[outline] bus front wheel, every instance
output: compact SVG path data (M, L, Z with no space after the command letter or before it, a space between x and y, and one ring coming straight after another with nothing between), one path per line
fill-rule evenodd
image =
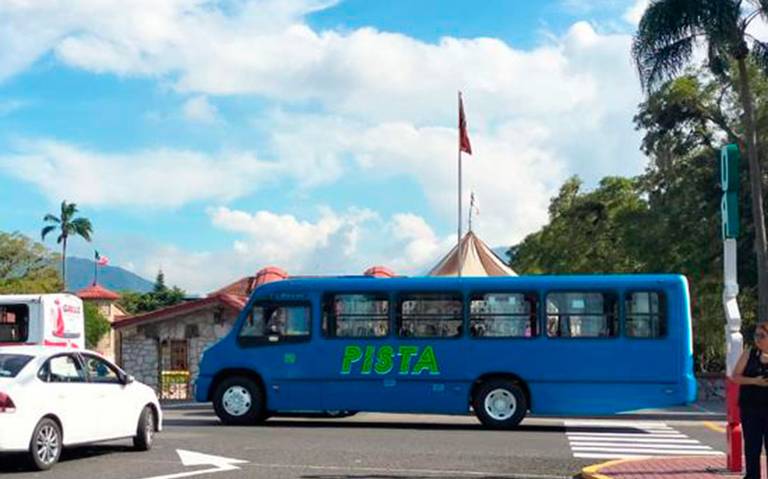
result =
M495 429L510 429L515 427L522 421L528 408L525 393L517 383L506 380L498 379L488 381L480 385L473 399L473 408L479 420L487 427Z
M264 394L256 382L247 377L235 376L223 380L216 389L213 402L214 410L221 421L228 425L244 425L258 423L266 418Z

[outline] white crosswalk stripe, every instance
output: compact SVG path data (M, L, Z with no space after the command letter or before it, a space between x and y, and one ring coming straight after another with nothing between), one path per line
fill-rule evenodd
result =
M662 422L656 421L592 420L565 420L566 433L573 456L579 458L614 459L676 455L680 456L696 456L723 455L723 453L683 434Z

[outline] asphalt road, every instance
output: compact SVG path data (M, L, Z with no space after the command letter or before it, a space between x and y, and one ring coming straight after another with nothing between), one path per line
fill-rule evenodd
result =
M149 452L132 452L127 441L65 450L61 463L50 472L32 473L23 470L19 456L0 456L0 477L18 479L38 477L52 479L175 479L185 477L300 479L478 478L493 477L545 479L571 478L585 466L606 460L576 456L581 435L603 437L610 433L624 434L659 426L683 439L677 441L687 447L689 443L708 454L724 451L724 435L706 427L700 418L691 419L683 416L626 417L608 420L574 420L566 418L527 418L516 431L491 431L483 429L473 417L364 414L342 419L308 418L274 418L259 427L222 427L207 406L166 410L165 431L156 437L155 447Z

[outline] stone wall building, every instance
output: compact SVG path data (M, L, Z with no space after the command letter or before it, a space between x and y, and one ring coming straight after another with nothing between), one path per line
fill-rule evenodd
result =
M147 313L123 318L113 325L120 348L116 359L119 365L138 380L156 389L160 397L166 399L190 399L192 387L197 377L199 361L204 350L227 334L232 327L253 288L259 283L255 276L241 279L201 299L189 301Z

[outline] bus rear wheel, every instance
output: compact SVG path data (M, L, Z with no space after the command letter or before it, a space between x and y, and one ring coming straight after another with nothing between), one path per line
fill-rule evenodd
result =
M235 376L223 380L216 389L213 400L214 411L223 423L229 425L243 425L254 424L262 421L266 418L265 403L263 392L257 383L250 378L239 376Z
M480 385L473 399L473 408L478 418L484 426L494 429L513 429L521 422L525 415L528 407L525 394L521 387L517 383L507 380L498 379L487 381Z

